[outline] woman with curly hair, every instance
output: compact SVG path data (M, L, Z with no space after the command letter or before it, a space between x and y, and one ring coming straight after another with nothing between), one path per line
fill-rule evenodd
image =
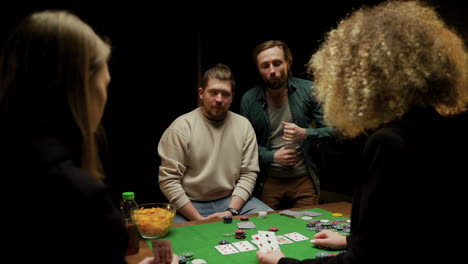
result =
M433 8L426 4L416 1L387 1L376 6L359 9L340 22L337 28L328 33L324 42L308 63L308 71L314 76L316 97L323 103L325 121L346 137L352 138L362 135L368 136L363 155L363 172L357 177L351 219L351 232L348 237L328 230L317 233L311 243L318 248L344 251L336 256L303 260L288 258L280 251L256 252L261 264L318 263L400 263L405 255L405 263L423 263L427 261L447 263L458 255L447 253L453 250L457 232L451 230L447 223L433 217L444 217L435 211L453 213L463 207L459 181L468 174L467 169L463 167L466 157L457 154L467 150L466 133L457 123L461 120L453 115L465 112L468 104L468 57L466 48L461 37L446 25Z

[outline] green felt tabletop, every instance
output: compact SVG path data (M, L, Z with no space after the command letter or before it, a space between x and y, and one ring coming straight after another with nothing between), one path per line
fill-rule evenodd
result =
M160 239L166 239L172 242L174 252L179 255L185 252L192 252L195 259L203 259L210 263L221 263L258 264L256 254L258 247L252 243L257 249L249 251L226 255L223 255L215 248L220 240L226 240L232 243L236 242L245 241L251 242L252 236L260 231L267 231L271 227L277 227L280 229L274 234L279 235L283 235L288 233L297 232L307 237L307 240L286 244L280 245L281 250L286 256L290 256L298 259L315 258L315 254L321 251L325 251L331 253L337 253L337 251L328 251L321 249L315 248L310 242L316 232L307 230L306 225L310 220L304 220L300 218L294 218L277 214L269 214L266 218L250 217L248 221L253 222L256 227L255 229L246 229L246 239L235 239L234 236L226 237L223 234L232 233L238 228L237 223L241 222L240 219L233 219L233 222L229 224L223 222L219 222L188 226L175 228L171 228L167 236ZM322 215L313 217L314 220L322 219L337 220L349 219L345 217L333 217L330 212L317 208L307 210L301 210L322 213ZM146 240L149 247L152 249L151 240Z

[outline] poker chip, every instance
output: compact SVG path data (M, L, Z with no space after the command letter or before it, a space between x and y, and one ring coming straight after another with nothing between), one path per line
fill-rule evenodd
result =
M332 213L332 216L337 217L343 216L343 214L339 213Z
M246 233L246 231L241 229L237 229L236 231L235 229L235 234L238 235L245 235Z
M183 254L181 255L185 257L187 261L193 260L194 258L194 256L192 252L183 252L185 253L181 253Z
M325 252L321 251L323 252L319 252L315 254L316 258L321 258L330 256L329 255L329 253Z
M230 242L226 240L222 240L217 243L221 245L230 244Z
M192 264L207 264L207 262L205 260L201 259L194 259L193 261L192 259Z
M274 232L276 232L280 229L277 227L271 227L267 230Z
M343 230L343 225L336 224L338 225L332 225L332 228L338 230Z
M306 220L312 220L312 217L308 216L304 216L302 217L301 218L301 219Z
M249 219L249 217L245 216L241 216L240 219L242 221L248 221Z
M235 238L238 239L245 239L246 237L245 233L244 235L237 235L236 233Z
M331 221L327 219L320 219L319 222L322 223L328 223Z
M232 223L232 217L230 216L224 216L223 219L224 219L224 223Z
M258 212L258 217L261 218L266 218L267 216L267 212L263 211L259 211L261 212Z
M182 255L180 256L179 257L179 264L186 264L187 262L186 258L184 258L186 257Z

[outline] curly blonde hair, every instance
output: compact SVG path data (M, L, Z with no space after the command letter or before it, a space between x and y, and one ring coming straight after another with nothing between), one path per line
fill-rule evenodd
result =
M356 11L340 22L337 28L327 34L324 42L309 61L307 70L315 79L315 90L318 100L323 103L325 120L328 124L337 128L344 136L355 137L388 122L399 118L414 107L433 107L444 115L455 114L466 110L468 99L468 60L467 51L462 39L441 20L433 8L419 1L388 1L371 8L365 7Z

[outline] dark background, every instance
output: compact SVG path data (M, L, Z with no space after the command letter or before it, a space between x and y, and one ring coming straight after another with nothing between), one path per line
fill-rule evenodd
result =
M288 44L293 54L293 74L298 77L308 78L304 66L317 48L325 33L331 29L348 13L363 4L371 5L381 1L348 0L344 1L329 1L325 4L314 1L300 1L301 4L287 3L270 7L266 1L262 7L221 5L219 3L191 8L187 6L161 7L151 7L147 4L101 6L64 4L60 5L30 4L19 7L3 7L0 11L0 41L2 45L15 25L24 17L34 11L46 9L66 9L76 14L95 29L100 34L110 38L113 48L110 70L112 79L109 89L108 103L103 121L108 136L108 148L102 153L107 173L107 181L117 203L122 191L135 191L137 203L153 202L165 200L157 184L159 160L156 147L163 132L175 118L197 107L197 91L199 74L218 63L224 63L230 67L237 81L235 98L230 110L238 112L241 95L258 81L258 75L251 57L251 51L258 44L269 39L281 39ZM325 189L347 194L351 192L351 178L361 142L355 141L335 142L324 146L325 156L321 185ZM459 1L432 1L444 19L467 39L468 9Z

